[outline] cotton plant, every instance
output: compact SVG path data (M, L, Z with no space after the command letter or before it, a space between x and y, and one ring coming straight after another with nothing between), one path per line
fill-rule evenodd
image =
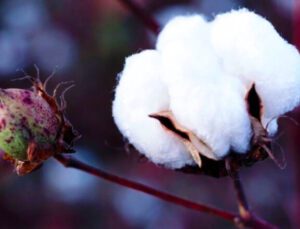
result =
M36 77L24 76L32 82L32 89L0 89L0 151L5 159L13 164L18 175L25 175L39 168L47 159L52 157L65 166L77 169L86 173L187 208L210 214L234 223L237 227L266 228L277 228L253 214L248 205L237 170L230 168L251 164L268 156L276 160L270 151L269 144L277 130L277 118L299 105L299 85L300 81L299 54L294 46L287 43L275 30L267 20L247 10L243 9L219 15L211 23L200 15L180 16L171 20L159 34L155 49L143 51L126 58L124 69L119 75L113 103L113 116L119 129L132 145L154 163L173 169L197 168L201 172L214 176L231 175L238 198L239 214L228 212L209 206L193 202L109 173L86 164L70 156L64 156L63 153L72 153L74 143L80 136L65 116L66 102L64 98L65 93L72 85L66 88L57 99L57 89L68 82L59 83L50 95L45 88L52 74L43 84L39 78L38 67ZM126 0L127 6L155 34L159 29L159 24L134 3Z
M248 150L251 130L244 98L242 96L245 90L242 86L240 82L224 73L218 64L218 60L209 42L209 25L201 16L192 16L190 17L179 17L170 22L159 35L157 43L157 48L161 53L164 72L163 79L168 88L170 96L170 109L178 122L197 135L197 137L207 144L211 149L209 153L201 152L207 157L216 160L223 158L232 146L237 153L243 153Z
M296 48L284 40L276 31L269 21L258 15L245 9L241 9L218 15L210 22L200 15L179 16L174 18L163 28L158 37L155 50L143 51L127 58L123 70L120 74L113 104L113 117L124 137L152 162L173 169L181 169L187 166L196 165L201 169L207 163L225 161L228 157L241 158L241 161L250 161L254 158L265 158L267 154L274 159L268 145L277 131L277 120L280 116L296 107L299 103L300 95L300 57Z
M254 84L257 91L262 101L262 121L264 128L268 127L269 134L275 134L277 130L277 118L296 107L299 103L300 95L300 62L299 53L296 48L283 39L276 31L270 22L258 15L245 9L218 15L211 24L211 43L225 71L242 81L247 88Z

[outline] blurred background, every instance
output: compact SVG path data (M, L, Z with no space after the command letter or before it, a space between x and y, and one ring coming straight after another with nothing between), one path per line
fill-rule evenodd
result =
M83 161L111 172L152 186L192 200L213 205L236 212L236 202L233 187L228 177L219 179L196 175L189 175L160 168L140 158L138 154L125 152L125 143L113 122L111 115L111 106L117 74L122 70L125 57L146 48L154 47L155 38L134 15L116 0L90 0L82 1L60 0L0 0L0 82L2 88L11 87L29 88L29 83L21 81L11 82L11 79L23 76L21 68L34 76L33 64L37 64L41 71L44 79L56 68L57 72L49 87L53 87L61 81L74 80L77 86L68 93L68 117L83 137L76 144L76 156ZM45 228L49 229L90 228L170 228L174 229L193 228L233 228L232 225L220 219L176 206L151 197L95 178L78 171L64 168L51 158L41 169L25 177L18 177L6 163L0 162L0 228ZM243 169L241 174L252 209L259 215L282 228L299 228L300 202L300 161L299 142L300 128L283 118L280 122L281 137L277 140L276 151L281 146L289 162L285 170L281 170L269 159L252 167ZM300 44L298 36L300 24L298 18L299 9L297 0L164 0L136 0L136 2L153 15L162 25L175 15L199 12L211 18L218 13L240 8L246 7L262 15L272 22L277 30L286 40ZM300 122L300 109L293 111L290 115Z

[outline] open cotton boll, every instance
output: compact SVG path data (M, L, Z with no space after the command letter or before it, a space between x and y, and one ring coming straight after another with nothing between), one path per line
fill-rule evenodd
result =
M200 15L191 15L189 16L179 16L175 17L169 21L160 33L158 37L156 45L156 49L160 51L164 49L164 48L168 46L172 46L173 41L184 40L195 39L195 33L203 33L204 36L199 39L208 39L207 33L209 28L209 26L206 20Z
M164 28L159 35L156 46L158 51L162 54L163 69L164 71L163 78L168 84L168 88L172 87L172 83L177 84L177 80L179 80L185 76L200 78L214 78L218 76L219 67L217 65L218 60L210 45L209 34L210 26L201 15L193 15L191 16L181 16L173 18ZM199 76L193 73L197 72Z
M191 16L172 20L161 33L158 39L157 46L162 55L163 71L163 79L168 87L170 95L170 108L179 123L197 135L197 137L203 141L212 148L213 154L205 154L206 157L217 160L221 159L228 153L231 148L240 153L245 153L248 149L251 136L251 128L248 114L245 103L244 96L246 89L238 80L232 77L228 77L223 73L213 49L210 44L209 39L209 25L199 16Z
M115 99L113 103L113 117L118 127L124 136L143 154L153 162L158 164L162 164L170 168L180 168L186 165L194 164L193 160L181 142L171 134L164 130L158 121L149 117L149 114L169 110L169 97L167 89L161 80L161 61L160 54L154 50L149 50L127 57L123 72L120 75L119 82L115 94Z
M247 110L246 109L245 102L240 91L241 86L239 82L232 84L233 78L227 77L221 78L219 82L210 81L198 83L195 78L188 79L188 75L184 80L178 82L178 86L173 86L170 91L171 103L171 108L178 122L193 132L208 145L212 148L213 154L209 155L204 155L209 158L218 160L223 158L231 149L238 153L246 153L248 149L251 136L251 127Z
M242 79L245 85L250 88L251 84L255 83L256 89L263 103L263 113L262 122L265 127L272 120L273 120L268 127L268 131L272 133L276 132L277 128L276 120L273 119L291 110L299 104L300 94L300 57L296 48L285 41L276 31L269 21L258 15L245 9L218 15L211 24L211 41L216 53L220 59L223 67L228 73Z

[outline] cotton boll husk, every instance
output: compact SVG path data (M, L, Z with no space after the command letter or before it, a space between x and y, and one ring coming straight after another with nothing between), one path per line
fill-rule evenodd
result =
M163 70L163 79L169 89L171 110L174 114L178 122L193 132L202 140L212 148L214 154L204 155L209 158L217 160L223 158L231 148L240 153L245 153L249 147L249 143L251 135L251 130L250 123L243 95L246 93L246 89L238 80L233 77L227 77L220 68L218 60L209 42L209 25L199 16L193 16L189 17L181 17L173 19L163 30L158 39L157 47L162 56Z
M211 24L211 38L212 44L221 62L224 69L230 74L242 79L246 87L250 88L251 84L255 83L256 89L263 103L263 113L262 122L265 127L271 121L268 127L268 132L274 134L277 129L277 122L275 118L291 110L298 105L300 97L300 57L296 48L285 41L276 31L270 22L258 15L245 9L218 15Z
M190 165L194 163L190 155L186 150L182 143L174 136L162 128L161 124L156 120L149 117L149 114L169 110L169 97L167 89L161 80L161 61L160 54L156 51L152 50L148 50L131 56L127 58L124 69L120 76L119 82L117 87L113 104L113 117L118 127L124 136L143 154L156 164L163 164L167 167L172 168L180 168L186 165Z

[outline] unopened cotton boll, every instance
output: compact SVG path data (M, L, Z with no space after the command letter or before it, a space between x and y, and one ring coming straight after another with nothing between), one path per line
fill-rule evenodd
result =
M153 162L171 168L180 168L186 165L194 164L193 160L181 142L171 134L164 130L158 121L149 117L149 114L169 110L169 99L168 90L161 80L162 71L160 54L154 50L148 50L131 56L127 58L123 71L120 75L119 81L116 88L115 97L113 104L113 117L118 127L124 136L143 154Z
M217 16L211 24L211 41L215 51L220 60L224 69L230 74L241 79L249 89L254 82L257 91L262 101L263 109L263 114L262 121L265 128L269 122L272 122L268 126L268 130L271 134L276 132L277 128L276 118L281 115L293 109L299 104L300 94L300 57L296 48L285 41L276 31L270 22L258 15L245 9L233 11L223 14Z
M211 148L213 153L205 154L206 157L217 160L222 159L232 148L237 152L242 153L246 153L248 149L251 136L251 127L244 98L245 88L240 82L232 77L227 77L220 67L218 58L215 54L210 42L209 32L210 28L208 23L201 16L190 16L188 17L179 17L170 21L162 31L158 39L157 47L162 56L163 79L168 87L170 95L170 108L179 123L194 133Z

